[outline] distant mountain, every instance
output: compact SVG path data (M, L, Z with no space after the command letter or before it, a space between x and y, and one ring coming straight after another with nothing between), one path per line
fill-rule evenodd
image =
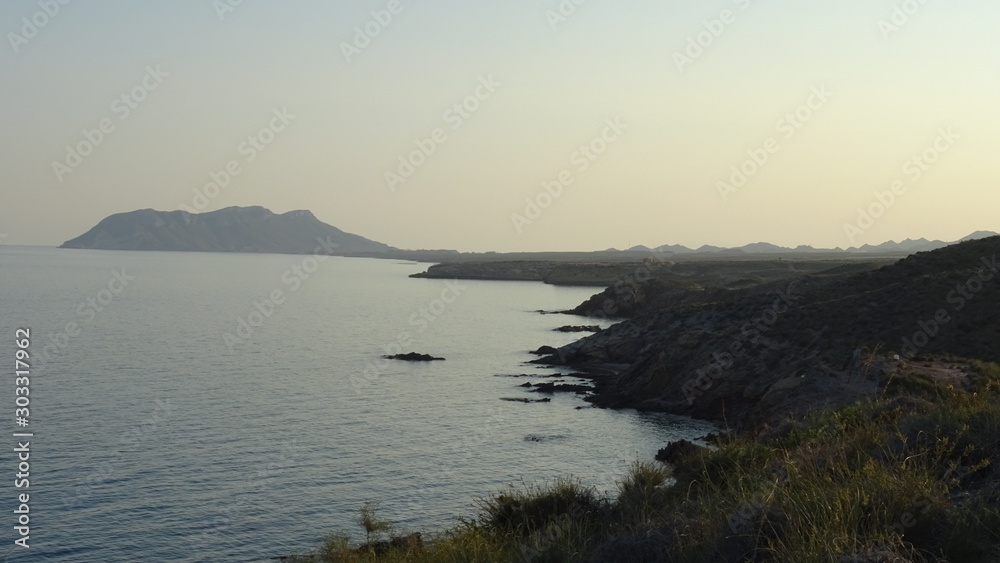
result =
M778 246L768 243L760 242L762 243L753 243L737 248L745 253L752 254L776 253L787 252L791 249Z
M183 211L166 212L147 209L112 215L103 220L85 234L64 243L61 248L119 250L228 252L349 255L354 254L377 254L395 251L393 247L342 231L317 219L310 211L302 210L276 214L263 207L231 207L207 213L193 214Z
M1000 233L989 231L984 231L980 230L965 237L960 241L963 242L974 240L978 240L995 236L1000 236Z
M687 254L692 253L695 251L682 245L663 245L656 248L656 251L661 253L670 252L677 254Z
M889 252L904 252L911 253L915 252L935 250L954 244L938 240L930 241L925 238L915 239L906 239L901 242L890 241L879 245L864 245L859 248L851 248L849 251L884 253Z
M930 241L925 238L915 239L907 239L901 242L890 241L877 245L871 245L867 244L860 247L825 249L819 249L806 245L801 245L795 248L784 247L764 242L753 243L734 248L725 248L708 245L693 249L680 245L663 245L651 250L659 253L688 254L706 254L710 253L723 255L788 254L845 253L896 254L909 254L935 250L961 242L986 238L1000 234L989 231L978 231L958 241L948 242L938 240ZM628 252L651 251L647 246L639 245L629 249Z
M743 257L758 255L784 256L828 254L834 255L853 254L905 255L937 249L954 244L925 238L842 249L819 249L803 245L792 249L760 241L732 249L707 245L694 249L680 245L663 245L652 249L641 244L623 251L612 248L601 252L560 253L462 253L452 250L402 250L343 231L320 221L309 211L301 210L278 214L259 206L231 207L211 212L196 214L180 211L165 212L147 209L111 215L84 234L64 243L60 248L122 250L230 252L304 254L320 252L335 255L357 255L436 262L455 262L509 260L617 260L650 253L684 255L705 255ZM976 240L998 235L989 231L976 231L961 241Z

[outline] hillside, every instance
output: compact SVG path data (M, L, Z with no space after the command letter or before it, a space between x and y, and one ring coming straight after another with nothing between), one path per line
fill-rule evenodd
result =
M148 209L112 215L101 221L85 234L64 243L61 248L119 250L275 253L296 254L320 253L337 255L372 254L394 251L393 247L342 231L317 219L311 212L302 210L276 214L262 207L231 207L208 213L193 214L182 211L165 212Z
M720 421L726 432L665 444L653 462L636 461L609 494L572 478L507 486L476 500L476 515L437 533L400 533L377 514L378 502L361 506L358 521L366 533L358 541L338 530L308 555L277 558L292 563L404 561L487 561L739 563L747 562L846 563L1000 562L1000 365L976 359L1000 360L1000 262L1000 236L914 255L889 265L855 263L823 269L797 264L782 271L768 262L653 268L647 281L625 278L580 308L601 315L607 300L629 318L539 361L590 372L597 383L596 405L685 413Z
M1000 236L913 255L885 267L851 266L740 288L683 288L676 277L629 284L624 292L609 288L601 299L578 312L600 316L608 300L621 311L635 310L634 317L558 350L538 363L613 371L617 375L598 377L595 403L602 406L629 407L691 415L745 427L775 422L786 416L805 413L821 405L842 405L875 393L911 357L921 354L944 354L1000 362L1000 296L997 257L1000 253Z

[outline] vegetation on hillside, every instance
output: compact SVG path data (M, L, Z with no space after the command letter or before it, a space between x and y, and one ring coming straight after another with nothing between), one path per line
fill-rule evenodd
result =
M481 500L474 518L436 533L401 535L389 532L369 505L361 512L366 540L353 543L348 535L331 536L314 554L293 558L294 562L373 561L701 562L875 563L1000 562L1000 364L1000 336L1000 236L915 255L877 270L863 263L821 272L793 272L792 278L761 273L692 289L680 274L613 286L584 305L594 315L609 301L632 318L538 360L543 363L574 365L629 364L625 370L598 383L593 401L604 406L649 408L723 421L733 431L704 449L684 442L660 451L667 463L637 462L610 497L569 478L546 485L511 486Z
M1000 365L970 361L971 375L958 385L943 382L916 370L901 370L876 400L860 402L837 410L822 411L755 436L746 435L721 438L715 448L688 448L670 464L636 463L611 498L568 478L545 486L510 487L481 500L475 518L427 537L352 544L346 535L333 536L312 555L290 558L298 562L369 561L451 561L768 562L1000 562ZM927 358L916 358L926 366L941 362Z

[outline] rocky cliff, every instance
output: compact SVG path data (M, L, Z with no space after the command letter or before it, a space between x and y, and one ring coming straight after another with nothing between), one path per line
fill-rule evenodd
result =
M538 362L615 373L599 378L594 402L600 406L629 407L691 415L742 427L772 422L824 405L841 405L876 393L900 366L925 354L944 354L1000 362L1000 271L1000 236L913 255L885 267L845 266L739 288L720 286L685 289L674 279L633 282L623 292L613 287L579 312L600 315L602 301L612 300L622 310L631 310L633 317L561 349Z

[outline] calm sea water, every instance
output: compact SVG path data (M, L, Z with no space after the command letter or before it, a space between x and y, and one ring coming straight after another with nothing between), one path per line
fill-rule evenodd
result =
M30 549L13 548L16 500L14 438L10 436L1 459L4 554L12 561L257 561L314 547L328 532L339 530L362 536L353 518L366 501L380 501L382 514L404 530L433 530L475 514L474 500L508 483L542 482L569 475L609 492L630 462L649 458L668 440L705 434L707 425L683 419L588 408L576 395L558 395L548 404L511 403L500 398L536 398L517 386L526 380L497 375L553 373L524 364L531 348L569 343L575 336L551 331L562 324L580 324L584 319L531 312L573 307L594 293L594 288L558 288L537 283L422 280L406 277L427 266L378 260L270 255L114 252L0 246L0 357L5 370L3 399L9 432L30 430ZM20 327L31 328L30 420L27 430L14 425L14 331ZM444 363L381 362L380 355L401 350L445 356Z

